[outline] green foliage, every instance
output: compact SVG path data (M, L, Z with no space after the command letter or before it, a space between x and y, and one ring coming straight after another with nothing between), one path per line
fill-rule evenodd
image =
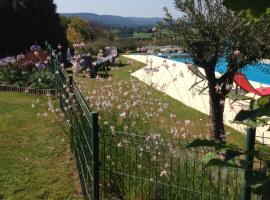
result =
M35 96L27 94L23 94L8 92L0 92L0 144L1 148L0 155L0 199L10 199L14 200L31 199L55 199L76 200L82 199L79 194L80 188L78 180L75 176L76 174L76 167L72 160L73 160L71 152L70 153L68 130L60 116L55 113L47 113L47 107L42 105L47 105L47 97Z
M241 123L253 128L255 128L261 126L269 125L270 118L265 116L270 116L270 96L263 96L258 99L250 101L250 109L248 110L241 110L236 116L234 120L234 122Z
M61 15L60 18L60 23L63 28L64 28L65 32L67 31L68 26L71 22L70 18L64 17L66 16Z
M263 199L268 197L268 193L270 188L270 160L269 156L265 158L262 153L263 152L257 151L252 152L244 151L240 148L238 146L224 143L213 143L213 141L201 140L197 139L189 144L187 148L194 148L204 147L211 148L211 151L209 153L205 154L202 160L206 168L216 166L230 168L247 169L247 167L251 163L246 163L243 159L243 155L251 155L256 157L256 159L260 161L262 167L259 169L252 169L248 175L247 180L248 185L251 186L253 194L262 195Z
M94 36L92 35L94 35L93 30L90 26L88 22L78 17L72 17L70 21L70 24L68 24L68 27L70 27L74 29L79 33L81 34L84 40L84 41L89 40L93 40Z
M38 69L34 66L30 66L27 70L23 69L19 64L10 64L4 67L1 67L0 72L0 83L10 85L18 86L23 87L27 87L39 89L52 89L53 87L53 75L46 69Z
M38 0L40 1L32 0L0 0L0 15L1 33L0 42L1 46L0 51L0 56L23 52L35 42L40 44L44 44L45 39L55 46L60 42L64 47L66 44L66 40L64 30L61 26L59 17L56 13L56 7L52 0Z
M261 150L256 150L252 152L244 151L240 148L234 145L223 143L218 143L213 141L203 140L198 139L189 144L188 147L191 148L206 147L214 149L203 157L203 161L206 167L215 166L227 167L240 168L246 169L250 164L245 162L242 158L243 155L251 155L256 157L256 159L260 161L262 167L259 169L252 169L248 175L247 180L248 185L250 185L254 194L261 195L263 199L267 199L270 186L270 157L266 155L266 157ZM257 99L249 98L250 102L249 110L242 110L235 116L234 122L243 124L248 126L252 128L269 125L270 117L270 96L264 96ZM237 96L237 100L242 100L241 96Z
M114 28L115 33L116 33L118 38L121 39L131 38L146 39L152 38L154 35L151 29L151 27L121 27L117 28Z
M153 33L149 33L139 32L134 32L133 34L133 38L143 39L152 38L153 38Z
M247 16L250 17L254 17L258 18L259 17L263 14L269 14L270 12L270 4L269 0L236 0L238 1L232 0L224 0L224 5L231 9L238 11L242 11L244 10Z
M68 40L71 46L74 43L87 42L101 40L111 41L115 40L116 35L115 32L107 28L106 28L99 24L95 22L89 21L84 20L78 17L67 18L63 16L61 16L62 21L62 26L66 28L66 32Z

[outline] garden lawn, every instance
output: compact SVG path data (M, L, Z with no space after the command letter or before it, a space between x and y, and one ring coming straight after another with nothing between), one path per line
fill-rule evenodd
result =
M185 126L185 132L187 132L188 137L185 139L191 140L200 136L209 138L209 120L208 116L183 104L180 102L151 87L146 85L146 90L152 93L151 94L150 99L162 99L162 101L168 103L168 112L163 115L153 119L147 123L152 124L154 127L161 126L161 119L167 127L168 132L170 128L175 126L170 120L170 115L171 111L176 115L176 119L184 121L192 121L189 125ZM76 78L80 86L83 93L87 96L94 90L97 90L96 96L105 94L100 94L99 89L106 85L116 84L121 81L125 81L131 79L130 74L140 69L146 65L135 60L131 60L123 56L120 56L120 64L117 63L115 68L114 66L110 72L109 71L110 82L108 82L108 78L106 78L102 81L88 78L83 78L80 76ZM230 127L226 127L227 136L227 140L232 143L242 146L244 145L245 140L244 136ZM143 132L149 131L147 127L142 126L138 128ZM171 138L172 134L166 134L165 132L165 137ZM181 129L185 125L182 124L175 128ZM167 128L163 127L164 131ZM139 92L142 93L142 91Z
M37 199L67 200L72 199L82 199L80 195L80 188L75 165L70 150L68 132L66 127L57 114L46 112L46 98L27 94L9 93L0 92L0 145L1 149L0 154L0 199L10 200ZM38 116L40 112L42 116ZM37 99L39 102L37 105Z

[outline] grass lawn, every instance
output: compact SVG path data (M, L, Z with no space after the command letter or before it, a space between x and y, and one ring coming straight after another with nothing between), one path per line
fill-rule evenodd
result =
M50 112L46 118L46 99L48 98L25 94L11 93L6 93L0 92L0 145L1 149L0 154L0 199L10 200L37 199L49 199L56 200L81 199L79 182L77 176L75 164L70 150L68 132L63 122L60 123L58 115ZM45 114L45 116L38 116L38 113ZM37 98L41 102L36 105ZM32 107L33 104L36 106Z

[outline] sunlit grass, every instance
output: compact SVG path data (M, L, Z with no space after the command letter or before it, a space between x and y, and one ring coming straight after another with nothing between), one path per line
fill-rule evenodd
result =
M47 113L46 102L46 98L42 97L25 94L11 93L4 93L0 92L0 145L1 149L0 154L0 199L10 199L14 200L31 199L81 199L79 195L80 191L73 157L70 151L68 131L58 115L54 113Z

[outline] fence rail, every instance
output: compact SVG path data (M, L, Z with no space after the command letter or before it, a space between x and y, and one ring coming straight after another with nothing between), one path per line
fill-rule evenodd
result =
M155 135L149 136L114 131L102 129L98 126L98 113L91 111L79 89L73 79L61 66L57 56L52 49L48 46L48 51L51 56L50 66L52 71L55 75L55 87L60 101L60 105L68 120L70 121L71 145L75 155L83 192L85 199L91 199L95 200L102 199L145 200L169 200L173 199L186 200L239 200L243 198L243 194L242 189L244 185L244 170L221 167L212 167L206 168L200 159L209 149L186 150L186 144L181 141L170 141ZM252 199L261 199L257 196L253 196Z
M46 49L51 57L50 63L49 64L52 72L55 76L55 86L60 102L60 106L70 124L70 132L71 146L76 158L77 168L79 173L83 195L85 199L90 200L90 199L97 200L99 199L99 152L99 148L98 121L98 113L91 111L88 106L80 92L76 84L73 80L72 76L69 76L65 69L61 66L58 57L54 52L48 44Z
M22 87L9 85L0 85L0 91L9 92L16 92L32 94L37 95L55 95L55 90L53 89L38 89L26 87Z

